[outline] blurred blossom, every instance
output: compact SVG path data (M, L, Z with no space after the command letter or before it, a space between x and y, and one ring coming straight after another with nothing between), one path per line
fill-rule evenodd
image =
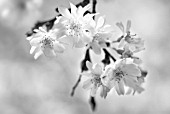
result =
M1 0L0 3L0 13L1 23L2 23L9 26L13 26L17 27L28 26L36 21L40 16L39 8L40 8L43 2L43 0ZM5 24L4 22L5 20Z

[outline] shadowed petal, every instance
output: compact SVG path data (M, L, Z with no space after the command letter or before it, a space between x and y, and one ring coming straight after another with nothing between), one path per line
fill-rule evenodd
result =
M54 46L54 51L59 53L63 53L65 49L64 45L58 42L54 42L53 48Z
M123 48L123 47L125 44L125 40L126 39L122 38L118 46L118 48Z
M89 71L90 70L91 72L92 68L92 63L88 61L86 61L86 65Z
M46 47L48 48L44 48L43 51L44 55L48 57L51 57L56 56L56 55L53 49Z
M111 80L113 81L109 81L107 85L108 88L111 89L114 87L115 87L116 83L115 80Z
M120 29L122 32L123 34L124 32L124 27L121 21L120 23L116 23L116 24Z
M86 5L86 6L82 8L83 7L79 6L81 8L78 8L78 11L77 11L79 15L79 16L83 16L84 13L91 8L91 4L90 4Z
M101 85L103 86L100 86L100 96L104 98L106 98L107 95L110 90L110 89L105 86Z
M137 76L141 76L141 72L139 68L134 64L126 64L123 68L122 66L122 70L128 74L128 75Z
M131 25L131 21L129 19L127 22L126 33L129 31L130 31Z
M124 95L125 90L124 89L124 85L122 80L118 83L117 81L116 84L115 88L119 96L120 95Z
M85 47L85 43L81 40L83 39L79 39L77 43L74 44L74 47L79 48Z
M92 51L93 49L94 53L100 55L101 53L101 49L100 45L96 42L95 41L91 43Z
M126 86L133 88L133 89L139 93L140 93L145 90L143 89L145 88L140 87L140 85L138 83L131 79L127 77L125 77L124 81Z
M91 96L93 96L93 98L96 94L98 88L97 85L93 84L93 87L91 89Z
M84 80L83 87L83 88L87 90L92 88L93 86L91 79L92 78L89 79L85 81Z

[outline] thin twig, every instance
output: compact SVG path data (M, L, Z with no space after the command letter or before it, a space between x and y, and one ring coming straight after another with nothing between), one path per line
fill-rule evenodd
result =
M71 96L74 96L75 91L81 80L82 75L79 75L79 77L76 83L73 87L71 92Z

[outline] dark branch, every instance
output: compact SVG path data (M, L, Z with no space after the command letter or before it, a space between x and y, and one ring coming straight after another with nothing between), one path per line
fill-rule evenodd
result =
M81 61L81 72L89 70L88 69L86 65L86 61L92 62L91 61L90 54L89 50L90 52L90 48L89 47L86 51L84 59Z
M91 96L90 99L90 101L89 101L92 111L95 111L96 109L96 103L95 98Z
M86 61L90 61L91 62L90 54L89 51L89 47L86 51L84 59L81 61L81 72L89 70L88 69L86 65ZM75 91L79 84L81 80L82 75L79 75L79 77L76 83L73 87L71 92L71 96L74 96Z
M110 57L115 63L116 59L105 49L103 49L103 50L105 54L105 56L106 56Z
M93 0L92 13L96 13L96 8L97 0ZM95 16L93 16L93 19L95 19Z

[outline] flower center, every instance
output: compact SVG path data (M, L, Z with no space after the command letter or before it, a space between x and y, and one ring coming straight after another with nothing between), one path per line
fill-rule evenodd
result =
M45 35L43 39L40 43L42 44L41 47L44 48L53 48L53 44L54 40L49 36Z
M80 37L82 32L82 25L81 24L77 22L78 23L74 22L72 22L66 25L67 32L69 36L75 36Z
M129 50L125 50L122 55L123 58L127 58L132 57L133 53L133 52Z
M93 83L99 87L101 85L102 85L101 79L100 76L93 76L95 77L91 80L92 82Z
M123 77L124 75L123 71L120 70L122 69L117 68L119 69L117 69L113 71L115 76L114 77L115 81L120 82L120 81Z
M100 34L95 34L93 37L94 42L95 41L99 41L101 39L99 35Z
M131 35L129 31L125 37L125 40L129 43L136 43L137 40L134 38L132 37L137 35L135 34L136 35Z

